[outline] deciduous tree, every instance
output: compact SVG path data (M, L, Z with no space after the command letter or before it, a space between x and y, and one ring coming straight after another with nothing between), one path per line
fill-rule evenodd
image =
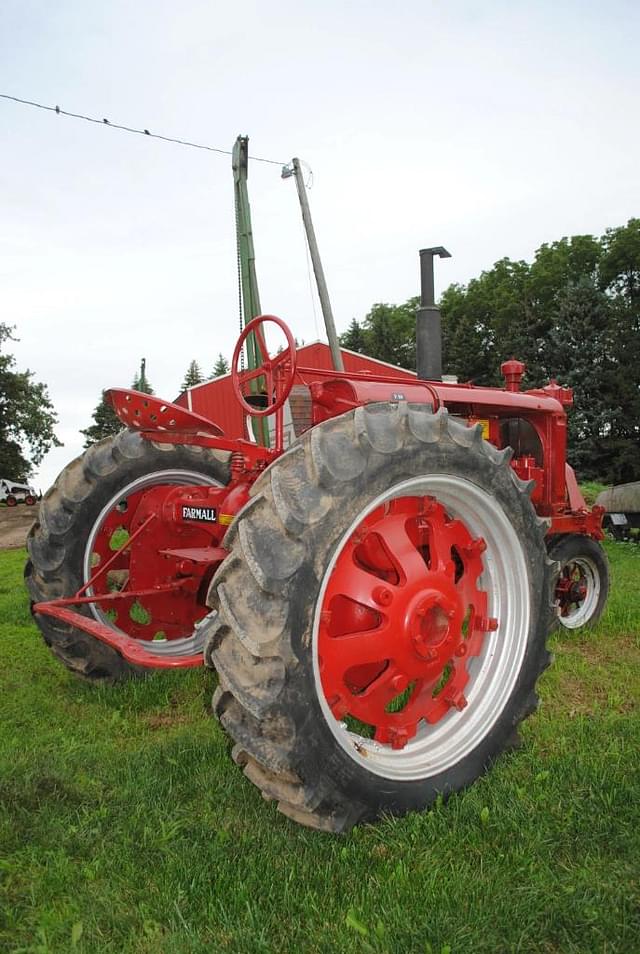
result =
M32 371L17 371L14 356L6 352L6 343L13 339L13 328L0 322L0 475L16 480L27 480L35 467L51 447L62 446L54 431L57 420L46 386L34 380Z

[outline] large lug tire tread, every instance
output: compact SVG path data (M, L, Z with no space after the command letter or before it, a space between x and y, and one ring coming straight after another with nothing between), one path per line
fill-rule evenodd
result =
M606 607L608 597L610 582L608 558L601 544L592 538L582 534L568 534L553 538L548 547L550 558L558 564L557 580L563 567L569 562L577 558L585 557L594 564L599 580L600 590L597 602L592 612L580 627L575 627L576 630L585 627L593 627L598 623ZM556 630L567 631L562 622L561 616L556 615Z
M33 603L74 595L83 583L83 560L86 541L105 503L121 488L140 477L162 470L190 470L212 477L224 485L229 479L229 454L202 447L154 443L129 430L123 430L113 437L109 437L92 446L63 470L41 501L37 517L28 535L27 546L29 557L25 569L25 580ZM54 654L71 672L90 683L113 682L144 675L147 670L127 663L119 653L88 634L48 617L37 616L37 622L46 643ZM90 616L90 609L84 608L82 612Z
M517 725L538 708L534 684L551 659L544 644L553 621L552 581L556 567L547 557L543 539L548 523L537 518L529 498L530 487L520 482L509 465L510 453L499 451L482 439L480 425L470 429L441 410L434 414L426 406L400 404L363 407L313 428L275 462L253 485L251 499L228 531L225 542L231 553L212 581L207 602L219 612L208 617L205 662L220 673L212 710L235 742L232 757L267 800L276 800L279 810L297 822L324 831L339 832L386 811L396 814L425 807L441 793L446 795L471 783L501 751L518 746ZM437 468L478 482L500 500L524 542L529 571L533 621L524 660L514 692L491 733L491 745L481 745L466 759L439 777L419 782L389 782L364 771L340 750L325 721L316 696L312 668L312 632L314 608L323 572L344 531L367 503L393 484Z

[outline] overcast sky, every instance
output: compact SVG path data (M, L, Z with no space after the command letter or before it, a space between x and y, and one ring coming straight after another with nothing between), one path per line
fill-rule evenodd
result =
M455 257L438 264L437 287L469 280L502 256L529 258L542 242L622 224L638 213L640 5L634 0L434 2L427 0L293 3L133 0L0 0L0 92L231 150L237 134L249 134L252 153L284 162L299 155L314 171L310 200L339 331L365 315L374 301L402 302L418 291L418 248L443 243ZM77 429L88 425L103 386L129 386L142 356L156 394L174 399L191 358L209 372L219 351L230 357L238 327L232 172L229 158L152 140L0 100L0 320L17 325L16 358L49 385L65 447L48 455L35 482L42 490L83 446ZM280 314L305 341L319 337L320 311L312 299L295 183L281 180L279 166L251 163L249 185L263 311Z

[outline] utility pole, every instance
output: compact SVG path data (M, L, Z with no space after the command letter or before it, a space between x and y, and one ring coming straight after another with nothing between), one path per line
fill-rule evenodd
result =
M338 340L326 282L311 216L302 169L298 158L293 158L291 165L282 167L282 178L295 177L296 185L308 244L316 280L317 286L334 368L338 372L344 372L344 366Z

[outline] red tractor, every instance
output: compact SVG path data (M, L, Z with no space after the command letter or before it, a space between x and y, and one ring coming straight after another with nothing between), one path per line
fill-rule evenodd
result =
M414 380L365 374L318 375L316 369L298 367L292 333L278 318L263 315L247 325L235 348L232 370L237 398L252 418L275 416L272 444L224 435L213 421L143 393L112 389L111 402L126 429L94 446L68 466L45 496L29 538L26 576L36 620L50 649L69 670L94 683L141 676L146 670L207 665L219 674L212 709L234 741L233 758L252 782L290 818L321 830L340 831L381 813L417 810L473 782L500 753L516 743L519 723L537 708L536 681L549 662L545 639L556 622L571 628L594 622L603 610L608 588L607 563L600 546L602 507L588 511L566 459L566 416L572 393L552 382L537 390L520 390L524 366L514 359L503 363L504 389L440 381L439 314L430 297L429 254L424 254L423 305L418 314L418 377ZM295 384L298 429L294 443L284 448L284 407ZM275 323L287 337L286 349L269 358L264 326ZM249 335L261 358L261 366L239 371L241 350Z

